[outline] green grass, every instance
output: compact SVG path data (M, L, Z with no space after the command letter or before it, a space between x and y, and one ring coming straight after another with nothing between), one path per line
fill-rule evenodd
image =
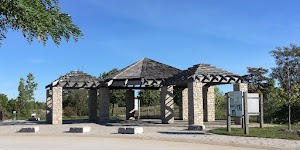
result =
M256 137L272 138L285 139L296 140L300 140L300 137L295 132L291 133L290 133L279 131L280 129L287 128L286 124L282 126L270 127L261 128L255 127L253 127L249 128L249 134L247 135L244 134L244 129L240 128L234 128L230 129L232 130L231 132L227 132L226 128L220 128L208 131L211 133L226 135L237 136ZM300 125L295 125L291 127L300 130Z
M88 116L82 116L78 117L80 116L74 117L69 117L63 116L63 118L61 119L66 120L81 120L88 119Z

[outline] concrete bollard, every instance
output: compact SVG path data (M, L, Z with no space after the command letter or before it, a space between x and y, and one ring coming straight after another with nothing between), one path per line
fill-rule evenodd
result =
M35 133L39 131L39 126L36 126L32 127L24 127L19 130L19 132L31 132Z
M69 132L74 133L86 133L90 132L90 127L88 126L84 126L86 127L70 127Z
M143 128L141 127L121 127L118 129L118 133L123 134L139 134L143 133Z
M196 130L201 131L205 130L205 126L203 125L189 125L188 130Z

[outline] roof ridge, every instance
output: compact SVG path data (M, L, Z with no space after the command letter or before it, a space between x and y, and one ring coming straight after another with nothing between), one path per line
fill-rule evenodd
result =
M115 72L115 76L112 77L112 79L115 78L119 76L127 70L137 65L139 62L144 61L145 58L142 59L124 68L116 73Z

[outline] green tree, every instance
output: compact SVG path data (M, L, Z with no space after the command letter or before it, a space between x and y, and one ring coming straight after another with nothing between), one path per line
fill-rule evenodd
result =
M284 90L283 89L279 87L275 87L275 80L272 78L270 78L264 86L263 88L263 92L264 104L263 102L264 108L264 121L269 123L278 122L277 119L279 117L274 114L281 109L285 104L286 102L284 98L282 96L284 92Z
M224 102L225 101L224 97L224 93L217 87L219 86L215 86L214 89L215 103L216 108L220 108Z
M72 23L72 19L70 15L66 13L62 13L58 0L0 0L0 41L6 38L5 34L7 33L8 29L22 31L24 37L26 37L28 42L31 43L35 37L45 45L49 37L51 37L56 45L59 45L63 37L68 42L71 36L72 36L76 43L80 37L83 38L83 35L79 29L76 25Z
M7 110L8 104L8 99L7 95L4 94L0 94L0 110Z
M288 129L291 130L291 106L294 99L300 91L295 90L299 84L300 82L300 48L295 45L291 44L290 47L277 47L276 50L272 50L270 53L275 59L276 64L277 66L273 68L272 67L272 71L271 76L279 81L280 85L284 90L286 94L285 93L286 100L288 104Z
M33 74L29 73L27 77L26 84L26 86L24 82L25 80L22 78L20 78L19 87L18 86L19 95L17 99L18 109L19 110L17 110L19 114L18 115L22 117L27 117L33 112L34 108L35 98L32 96L34 96L34 92L36 89L38 84L34 82L34 78Z
M262 67L258 68L247 67L248 71L247 79L249 83L248 82L249 89L248 87L248 92L254 93L258 93L262 94L262 89L263 91L264 84L266 84L269 78L265 76L264 75L268 73L268 69L260 68Z
M34 80L35 76L34 78L33 74L29 73L27 77L26 84L24 88L25 88L26 99L29 101L35 101L34 95L34 91L37 89L38 83L35 83Z
M63 107L65 111L65 115L68 116L75 114L77 116L84 116L88 115L88 91L85 89L71 89L69 90L64 90L63 93ZM73 112L74 111L76 112Z
M217 119L226 119L226 114L227 116L226 110L227 112L225 97L224 98L224 93L217 87L219 86L215 86L214 88L215 104L215 115Z
M160 104L160 92L157 90L140 90L138 93L138 98L140 101L141 106L155 106Z
M13 113L11 112L16 111L18 110L18 108L17 99L10 99L8 102L7 108L7 112Z

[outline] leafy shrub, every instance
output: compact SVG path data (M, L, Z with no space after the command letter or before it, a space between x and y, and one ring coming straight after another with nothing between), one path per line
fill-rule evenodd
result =
M76 116L76 109L75 108L70 106L66 106L65 108L64 106L63 112L64 116L70 117L75 116Z
M288 107L289 106L285 105L283 106L278 110L274 113L273 117L274 119L274 123L276 123L283 124L288 123ZM300 106L292 106L291 109L291 123L294 124L300 122Z

